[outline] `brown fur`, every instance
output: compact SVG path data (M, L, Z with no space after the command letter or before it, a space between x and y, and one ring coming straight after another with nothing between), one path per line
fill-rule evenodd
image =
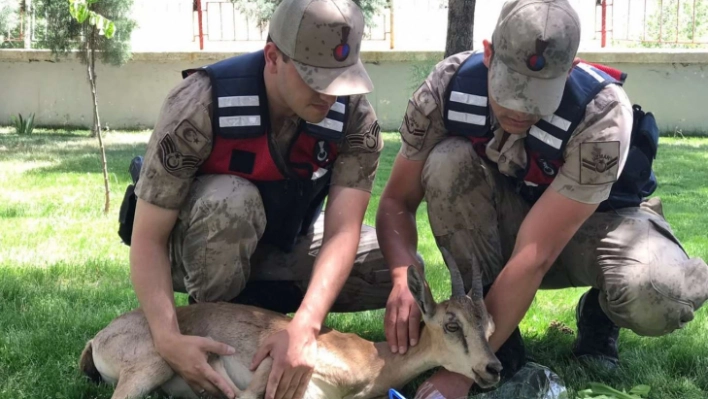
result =
M100 374L96 368L93 360L92 347L92 341L88 341L80 356L79 367L83 374L87 376L91 381L97 384L103 381Z
M373 343L353 334L324 328L318 338L317 358L307 398L328 399L346 398L363 399L385 396L390 387L400 388L421 373L434 367L441 366L474 379L482 386L490 386L499 381L498 372L490 374L489 370L502 368L487 342L494 328L481 299L473 300L469 296L457 297L439 304L435 302L422 276L411 265L408 276L409 286L423 314L423 323L419 343L403 355L391 353L386 342ZM179 397L196 398L192 391L158 354L153 344L148 324L141 310L137 309L119 316L88 342L81 356L81 368L89 377L118 382L112 399L139 398L156 390ZM201 303L175 309L182 334L204 336L230 345L237 350L233 356L217 356L210 360L211 365L231 384L240 399L254 399L263 395L272 363L269 358L260 365L254 374L247 369L257 349L272 333L286 328L291 319L284 315L251 306L222 303ZM459 327L449 334L445 329L452 315Z

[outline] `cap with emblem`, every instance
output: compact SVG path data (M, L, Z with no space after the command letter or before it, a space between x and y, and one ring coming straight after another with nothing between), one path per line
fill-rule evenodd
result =
M350 0L283 0L274 12L269 25L269 35L278 48L294 62L297 70L305 82L315 91L326 94L340 96L367 93L373 91L373 84L364 67L359 56L364 27L364 18L361 9Z
M576 12L567 0L513 0L504 4L492 37L493 56L490 68L490 94L495 101L503 107L535 115L552 115L560 104L567 78L580 43L580 22Z

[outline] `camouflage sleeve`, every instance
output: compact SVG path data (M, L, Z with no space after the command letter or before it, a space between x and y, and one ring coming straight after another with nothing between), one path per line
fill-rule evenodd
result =
M571 199L588 204L598 204L608 198L612 186L617 180L623 169L627 158L633 121L633 112L631 103L622 88L615 85L610 85L602 90L587 106L585 118L567 144L565 151L565 162L551 186L557 192Z
M409 101L399 130L402 142L400 154L407 159L417 161L425 160L432 149L447 136L448 132L445 127L443 119L444 109L444 97L447 86L462 62L474 52L468 51L453 55L438 63L425 80L413 94Z
M211 152L212 144L211 105L212 101L210 81L206 74L196 73L180 82L168 95L162 107L158 121L148 143L136 191L138 198L167 209L178 209L185 198L198 169Z
M340 146L336 163L333 168L332 184L347 187L359 189L371 193L381 153L383 149L383 139L380 133L380 127L375 112L366 97L362 95L351 96L350 103L350 114L348 118L344 139Z

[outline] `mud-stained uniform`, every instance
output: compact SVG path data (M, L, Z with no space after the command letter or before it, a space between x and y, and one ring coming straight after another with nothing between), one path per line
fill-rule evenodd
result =
M162 108L158 122L149 141L135 192L140 199L166 209L179 210L178 219L169 239L169 255L175 291L187 293L196 301L233 301L255 304L285 312L295 311L307 288L316 257L322 244L324 223L323 211L306 234L299 236L291 252L287 253L261 240L266 228L266 213L258 188L245 178L230 174L204 174L199 171L213 150L214 138L212 119L214 111L212 84L207 73L194 73L186 78L170 92ZM331 186L340 186L371 192L383 144L379 126L373 109L363 94L349 97L349 113L342 138L336 145L337 157L331 171ZM384 307L391 289L390 275L379 249L374 228L364 225L362 231L353 269L331 311L355 311ZM284 157L297 132L301 121L294 117L285 121L280 130L269 134L279 152Z
M479 265L485 285L491 284L511 257L520 226L533 204L520 195L518 176L526 171L528 154L525 145L528 135L505 134L495 121L488 106L493 137L479 153L467 137L457 137L445 127L444 112L448 86L459 67L473 52L464 52L450 57L439 63L410 99L400 131L402 142L400 155L409 160L424 162L422 179L431 227L438 245L448 247L459 265L468 290L472 275L470 265ZM592 287L600 290L600 307L614 323L642 335L655 336L669 333L693 319L694 313L708 297L708 267L703 260L689 257L663 216L659 199L651 198L634 207L596 211L582 226L563 250L544 279L541 288ZM547 188L575 201L588 204L599 204L607 199L627 160L633 117L632 105L621 86L612 84L605 87L587 104L584 117L572 133L562 152L563 164L557 171L548 170L555 176ZM550 166L540 162L539 168Z

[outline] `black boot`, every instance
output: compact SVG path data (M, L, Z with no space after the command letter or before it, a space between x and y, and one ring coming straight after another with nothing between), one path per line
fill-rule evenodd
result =
M527 360L524 343L518 326L495 354L501 363L503 368L501 374L501 379L505 380L511 377L515 374L526 364ZM485 298L492 285L489 285L483 288L483 294Z
M615 369L619 364L618 347L619 327L610 320L600 307L599 300L599 289L592 288L581 296L576 311L576 315L578 331L576 340L573 346L573 354L580 359L595 360L609 370Z

